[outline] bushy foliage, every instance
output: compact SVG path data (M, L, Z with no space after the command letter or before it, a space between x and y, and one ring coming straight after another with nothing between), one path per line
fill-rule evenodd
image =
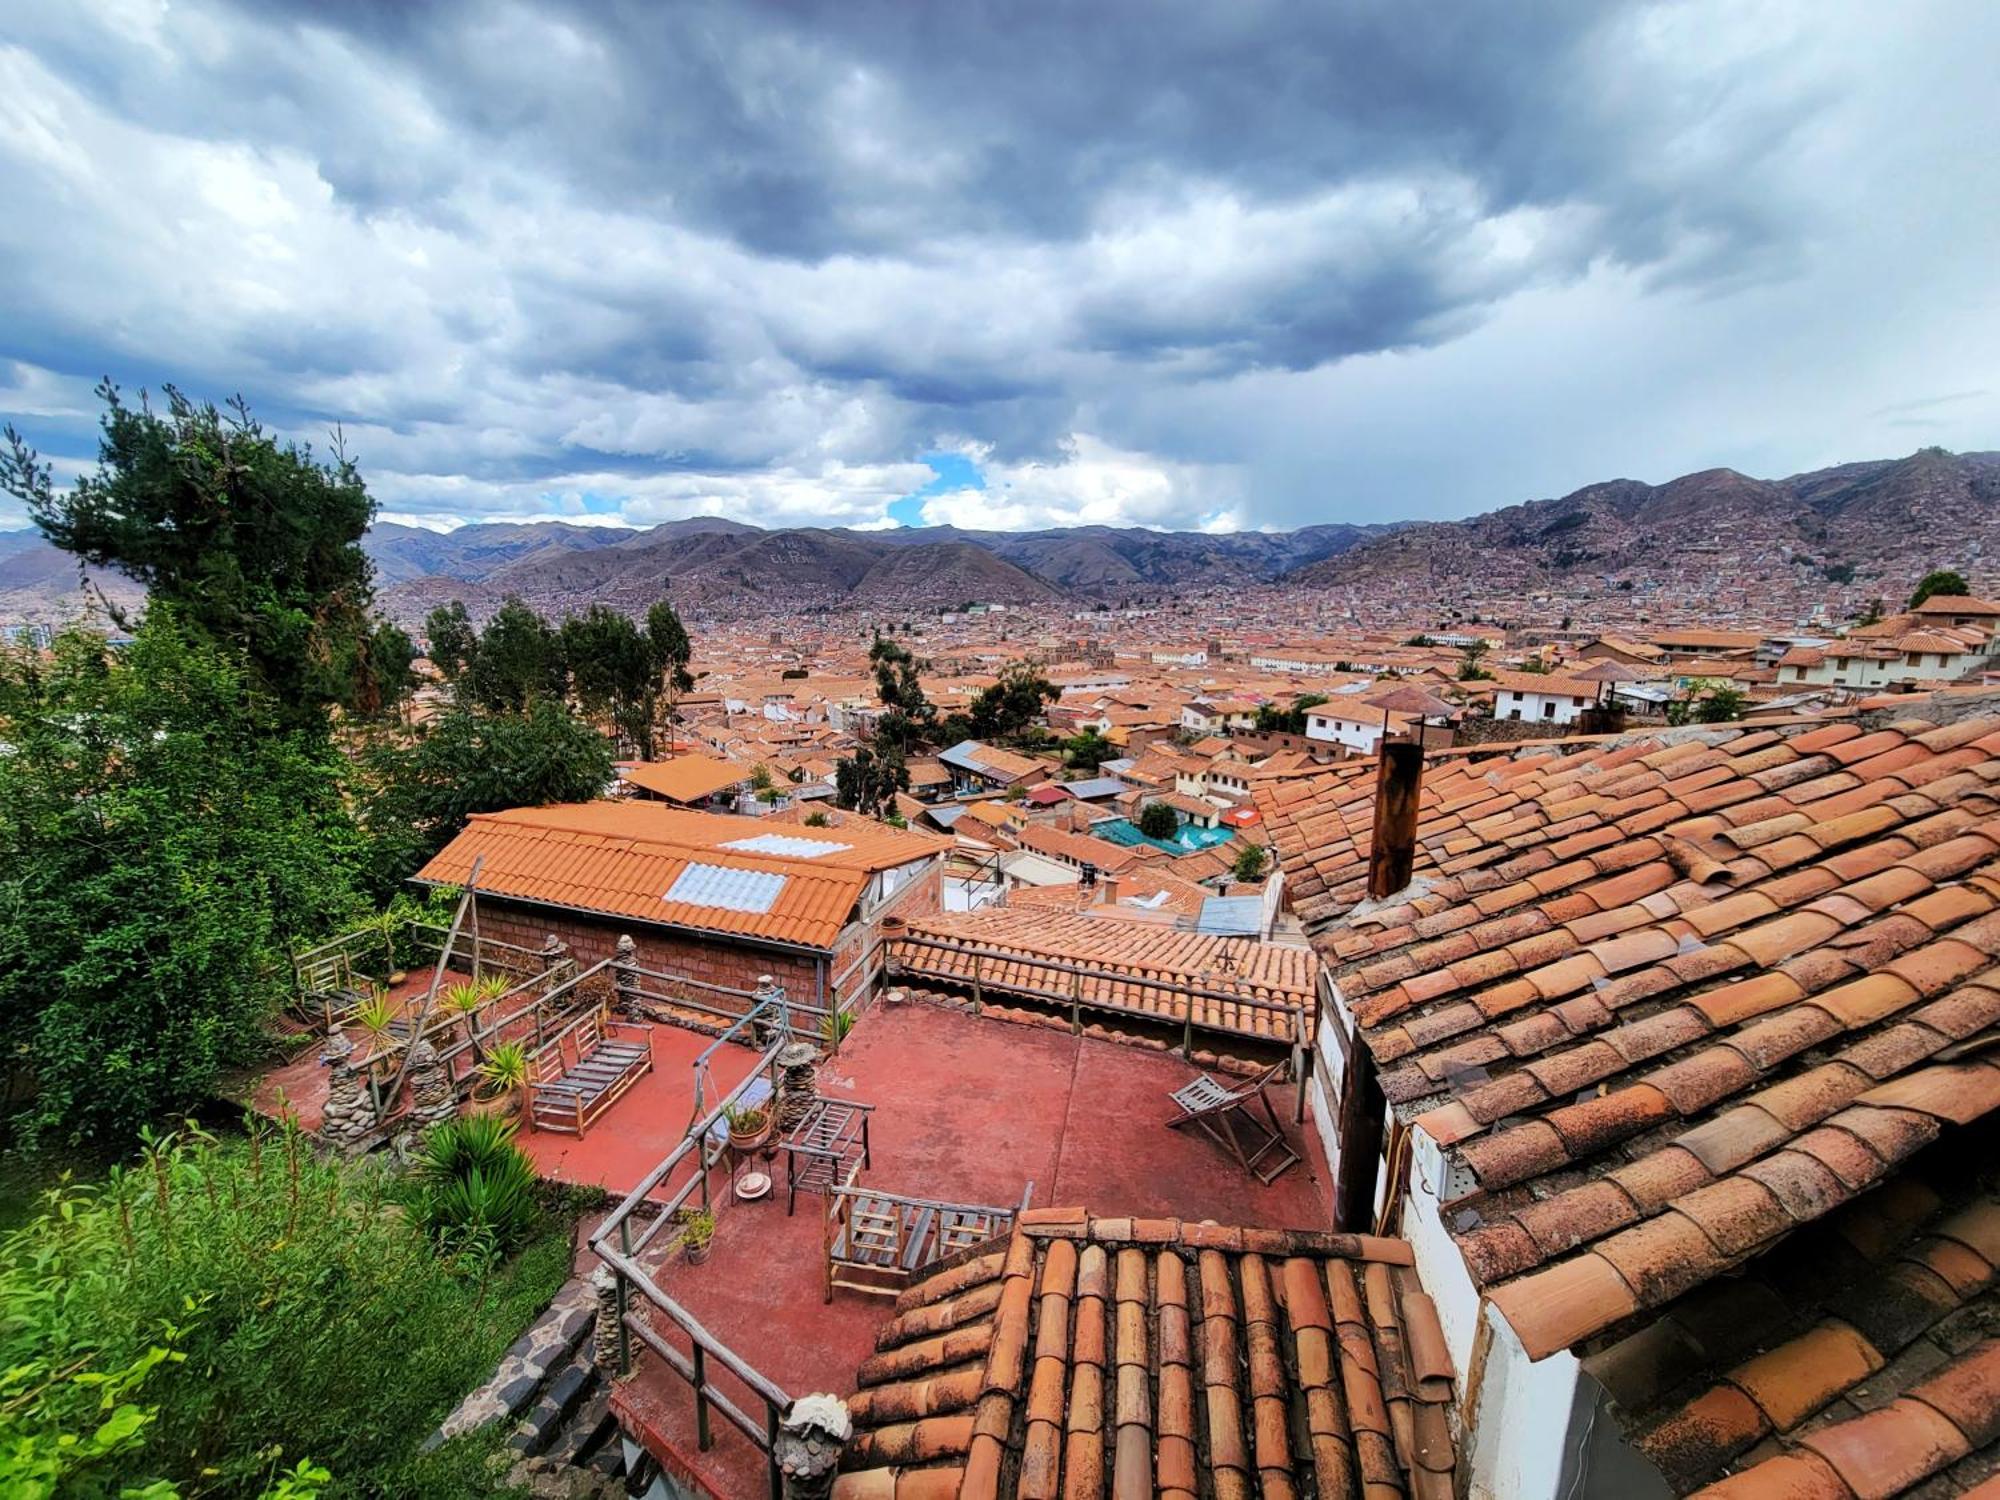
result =
M1095 729L1087 729L1064 741L1062 745L1066 763L1070 768L1096 772L1105 760L1118 758L1120 749Z
M240 399L225 409L193 401L170 386L161 412L144 397L133 407L108 380L97 389L104 406L99 468L66 491L55 488L51 472L10 428L0 462L0 489L21 499L48 540L92 566L113 568L147 587L150 608L172 607L193 629L245 663L248 676L293 722L323 728L325 709L335 703L379 704L382 686L372 680L376 644L388 658L393 640L374 641L367 611L372 597L372 566L359 544L375 509L356 468L341 452L325 463L305 447L277 442L252 419Z
M41 1216L0 1241L0 1363L10 1396L0 1400L0 1493L48 1493L9 1483L68 1433L90 1448L53 1491L62 1495L310 1496L320 1488L315 1469L332 1471L330 1494L413 1494L398 1478L421 1436L480 1378L567 1272L567 1235L555 1236L485 1284L456 1275L391 1196L378 1170L317 1159L296 1132L226 1146L192 1132L152 1144L139 1166L96 1189L60 1189Z
M537 1224L536 1177L532 1165L515 1141L517 1122L495 1116L471 1115L444 1121L427 1134L419 1169L422 1186L418 1204L426 1227L446 1250L464 1255L474 1262L489 1262L519 1244Z
M411 742L379 745L367 754L363 776L369 786L362 820L371 840L371 876L384 895L451 839L473 813L593 798L601 794L614 773L610 743L559 701L543 698L521 713L485 713L462 707L450 710Z
M353 882L361 845L341 798L341 764L323 737L294 725L233 659L158 604L132 645L114 654L95 636L66 635L46 662L25 654L0 659L0 724L12 752L0 756L0 1045L31 1072L35 1095L30 1130L44 1140L122 1145L147 1121L186 1110L212 1094L219 1072L249 1055L287 991L287 942L327 930L358 909Z
M1236 856L1233 867L1234 878L1240 882L1253 882L1263 879L1269 864L1265 850L1255 845L1247 845Z
M1061 695L1034 664L1017 660L1003 668L996 683L974 696L969 708L971 736L983 740L1013 740L1039 726L1045 703L1055 701Z
M1969 584L1960 572L1950 569L1936 569L1926 574L1912 594L1908 607L1912 610L1933 596L1968 596L1972 593Z
M1329 700L1322 694L1304 694L1295 699L1289 707L1281 709L1271 704L1260 705L1256 711L1255 728L1262 732L1277 732L1301 735L1306 732L1307 710L1324 704Z
M1141 809L1136 824L1140 832L1149 838L1160 840L1171 840L1179 829L1179 819L1173 809L1165 803L1155 801L1146 803Z
M893 806L895 793L909 789L908 766L899 750L878 745L878 751L872 752L866 747L858 748L852 757L843 758L836 763L835 802L837 807L874 816Z

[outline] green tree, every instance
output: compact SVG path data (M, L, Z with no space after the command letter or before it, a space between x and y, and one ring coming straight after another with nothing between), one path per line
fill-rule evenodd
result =
M873 738L879 750L901 753L926 738L935 721L935 710L921 688L918 665L912 653L889 637L877 635L868 654L875 674L879 699L887 711L878 717Z
M1670 725L1727 723L1742 718L1748 701L1743 691L1727 681L1715 679L1698 679L1688 683L1685 696L1666 705L1666 716Z
M183 625L175 607L157 602L129 649L109 654L98 637L66 635L46 662L22 653L0 666L0 838L0 1049L31 1074L34 1101L28 1127L38 1140L122 1145L145 1123L210 1099L222 1069L253 1057L287 991L287 945L354 913L360 843L341 796L342 764L322 733L301 727L201 630Z
M661 674L650 637L628 616L601 604L593 604L583 615L566 618L560 630L560 649L568 668L573 696L586 715L598 720L609 719L621 736L635 745L642 760L653 757L653 722Z
M668 600L654 602L647 612L647 635L659 680L658 695L664 701L669 740L675 737L673 726L678 720L679 701L694 687L695 680L689 669L692 656L691 640L677 612Z
M351 691L345 706L363 719L396 718L416 687L413 663L417 652L409 635L392 621L378 621L370 633L361 638L362 661L353 678Z
M1261 732L1301 735L1305 733L1307 713L1310 709L1325 704L1328 700L1324 695L1306 694L1296 698L1288 708L1281 709L1272 704L1259 704L1254 721L1255 728Z
M1885 617L1885 601L1880 598L1874 598L1868 605L1856 622L1859 625L1872 625L1880 622Z
M289 721L324 728L324 711L333 704L374 701L378 694L355 677L368 671L372 566L359 544L375 510L354 464L337 449L332 462L321 462L308 447L278 443L253 420L239 397L225 410L192 401L169 385L163 413L142 395L137 407L127 405L108 380L97 388L104 405L98 469L66 491L56 490L50 469L10 426L0 463L0 489L23 501L45 537L89 566L114 569L147 587L150 605L172 607L186 628L201 632L247 664L250 678Z
M450 604L433 609L426 620L425 635L429 644L428 657L447 682L456 682L470 665L478 647L478 631L470 620L463 601L454 600Z
M1253 845L1247 845L1237 854L1233 867L1234 878L1238 881L1248 883L1261 880L1266 875L1267 857L1263 848Z
M363 821L371 841L370 862L376 888L384 896L448 842L474 813L592 799L602 794L612 777L614 765L610 743L560 702L542 697L522 713L486 713L458 706L440 717L424 734L408 743L377 746L364 759L368 789Z
M1014 661L1003 668L996 683L977 694L972 701L969 714L974 738L985 740L1017 739L1041 720L1045 703L1057 700L1059 692L1032 662Z
M841 759L836 765L835 802L837 807L873 817L894 806L895 793L908 790L909 776L906 761L895 748L879 747L873 752L867 747L858 747L853 756Z
M1908 607L1914 609L1932 596L1969 596L1971 592L1968 582L1959 571L1948 569L1936 569L1926 574L1911 596Z
M1061 743L1066 763L1073 768L1096 772L1105 760L1119 758L1119 748L1093 728L1088 728Z
M1482 680L1490 678L1491 674L1482 665L1484 658L1490 650L1490 643L1482 638L1475 638L1462 649L1457 678L1462 681Z
M1162 802L1152 801L1143 805L1136 823L1140 832L1149 838L1160 840L1171 840L1177 832L1179 827L1179 817L1170 806Z
M521 600L510 595L480 633L475 651L456 684L461 699L476 707L494 711L519 712L540 700L563 701L569 683L561 636Z

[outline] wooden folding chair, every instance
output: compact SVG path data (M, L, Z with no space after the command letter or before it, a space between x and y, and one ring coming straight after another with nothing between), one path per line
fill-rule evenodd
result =
M1287 1065L1282 1059L1252 1079L1231 1088L1205 1072L1169 1096L1182 1112L1168 1123L1170 1129L1194 1125L1233 1154L1244 1169L1267 1185L1301 1159L1289 1145L1266 1091ZM1260 1120L1254 1111L1260 1104L1265 1118Z

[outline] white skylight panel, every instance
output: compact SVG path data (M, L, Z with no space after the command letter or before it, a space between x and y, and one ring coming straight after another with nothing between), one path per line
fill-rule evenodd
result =
M767 833L724 843L718 846L725 849L807 859L820 857L851 848L851 844L772 833Z
M780 874L690 862L663 895L664 901L750 914L768 914L781 892L787 877Z

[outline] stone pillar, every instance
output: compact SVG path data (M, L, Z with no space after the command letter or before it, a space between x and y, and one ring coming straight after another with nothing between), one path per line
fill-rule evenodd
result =
M407 1080L411 1102L411 1117L420 1128L434 1125L455 1116L458 1108L456 1093L448 1073L428 1039L419 1038L411 1044L408 1057Z
M547 935L539 953L543 964L544 994L559 987L574 977L577 971L575 962L569 956L569 948L552 933Z
M797 1127L807 1110L815 1093L818 1053L814 1045L805 1041L794 1041L778 1054L776 1061L780 1076L777 1092L775 1120L778 1134L783 1136Z
M622 934L617 940L613 961L612 976L617 1011L629 1020L645 1020L638 976L636 942L629 934Z
M355 1044L342 1032L336 1029L330 1035L322 1059L330 1069L328 1096L324 1104L319 1134L322 1140L342 1150L351 1150L375 1129L374 1110L363 1075L351 1064Z
M625 1373L619 1368L620 1346L619 1304L616 1275L608 1266L600 1265L592 1274L590 1282L595 1301L595 1311L592 1340L593 1359L597 1368L609 1378Z
M751 1031L754 1044L760 1052L766 1050L778 1039L780 1022L776 1007L784 998L784 990L769 973L758 976L753 1005L760 1009L768 1005L772 1007L752 1021Z
M783 1417L773 1452L781 1472L783 1500L828 1500L832 1493L839 1459L852 1434L851 1419L844 1402L831 1394L816 1393L793 1400Z

